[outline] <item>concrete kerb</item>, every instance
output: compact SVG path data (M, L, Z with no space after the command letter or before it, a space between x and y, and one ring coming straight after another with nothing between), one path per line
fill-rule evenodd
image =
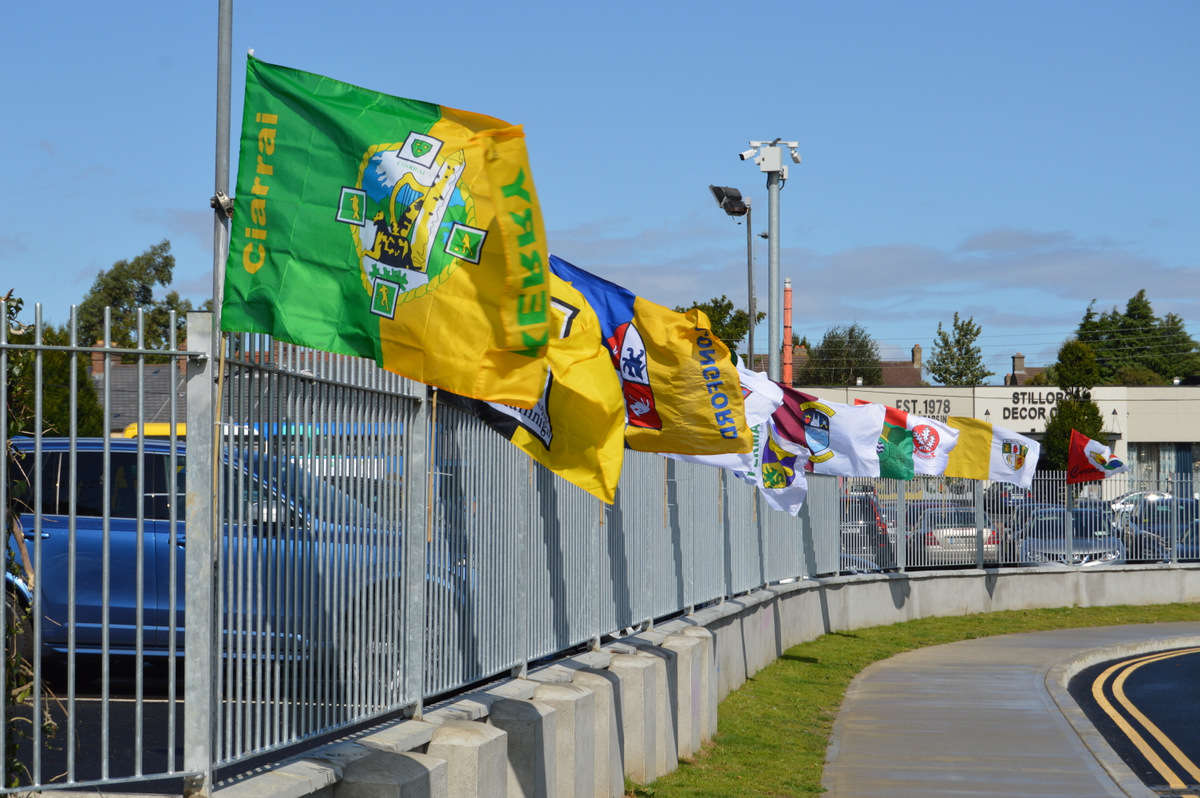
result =
M1050 665L1045 674L1046 689L1061 713L1100 765L1126 794L1132 797L1156 798L1158 794L1145 785L1129 768L1090 721L1069 693L1069 682L1076 674L1098 663L1178 648L1200 646L1200 636L1177 636L1179 637L1143 641L1093 649L1075 654Z

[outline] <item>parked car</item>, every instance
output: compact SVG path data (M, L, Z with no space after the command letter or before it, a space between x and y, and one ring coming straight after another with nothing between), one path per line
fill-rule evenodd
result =
M1128 546L1139 545L1138 554L1148 560L1167 560L1173 547L1178 559L1200 559L1200 502L1195 499L1179 499L1160 496L1141 499L1136 506L1123 515L1119 532Z
M882 515L887 527L889 539L894 543L898 518L898 512L895 502L881 502L880 505Z
M1061 504L1029 502L1013 509L1007 518L1002 523L1004 536L1014 540L1019 538L1023 529L1038 512L1045 510L1065 509Z
M934 500L910 500L905 503L905 525L906 533L910 535L920 524L922 518L926 512L933 510L960 508L970 508L970 504L965 501L959 501L947 499L938 499Z
M137 439L108 439L109 457L105 468L105 438L78 438L72 476L69 439L42 438L40 462L35 459L34 439L16 438L9 440L18 455L9 470L10 493L21 507L21 535L11 534L7 543L20 573L7 573L8 602L33 607L36 584L43 651L53 659L68 652L72 630L77 654L101 653L106 624L110 654L132 654L140 648L148 655L167 655L174 625L176 653L182 653L184 633L186 527L185 510L185 442L143 438L140 456ZM294 654L310 644L296 620L355 610L368 589L399 576L399 530L385 528L372 510L311 472L259 452L226 451L224 473L227 515L223 520L223 607L230 622L243 623L237 645L247 652L286 648ZM466 564L429 560L426 578L452 602L463 600L469 575ZM340 595L329 597L323 582L335 568L345 568ZM357 624L348 620L344 640L356 640ZM32 653L31 622L21 643ZM251 616L270 619L251 623Z
M978 534L983 534L982 552L983 562L999 562L1000 540L996 528L989 523L979 531L975 509L970 507L949 507L929 510L923 514L920 524L908 537L909 562L913 565L940 565L971 564L977 562L980 549L977 544Z
M878 500L872 494L856 494L840 498L839 527L842 553L869 559L882 568L890 568L896 565L886 523Z
M872 560L865 557L842 553L839 559L839 569L841 573L848 574L859 574L878 573L883 570Z
M1122 564L1126 562L1126 547L1112 527L1111 520L1099 511L1089 509L1073 511L1071 528L1072 534L1067 533L1068 511L1064 508L1037 511L1022 531L1019 546L1019 558L1022 564L1034 566L1078 566L1085 567Z
M1169 499L1173 497L1170 493L1159 491L1134 491L1123 494L1111 502L1111 510L1117 514L1125 514L1136 508L1140 502L1148 500Z
M984 507L987 512L1002 519L1007 517L1018 507L1032 500L1031 493L1028 489L1006 482L994 482L986 488L984 495Z

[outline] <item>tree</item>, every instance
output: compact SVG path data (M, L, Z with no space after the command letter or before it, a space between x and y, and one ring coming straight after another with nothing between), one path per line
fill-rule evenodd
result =
M1057 360L1051 370L1064 396L1058 403L1054 413L1047 423L1043 438L1040 463L1041 467L1051 470L1063 470L1067 469L1070 438L1072 429L1107 446L1107 437L1104 432L1104 420L1098 406L1091 398L1091 391L1100 375L1095 354L1086 343L1072 337L1060 347Z
M1053 370L1055 375L1055 384L1067 393L1089 399L1091 390L1098 382L1099 372L1094 351L1087 344L1073 338L1067 340L1060 348Z
M835 326L828 329L820 343L809 348L807 362L799 371L797 380L800 384L829 386L842 385L855 385L860 377L863 385L881 385L883 381L879 347L863 326L856 323L848 326Z
M5 626L4 655L0 665L4 670L3 683L6 705L31 705L31 697L35 683L33 629L28 608L15 600L15 594L8 593L5 600ZM36 409L34 389L35 352L27 349L8 349L6 353L6 392L4 397L7 437L30 433ZM6 456L8 479L4 487L4 523L6 536L10 531L18 546L7 546L5 568L8 575L19 578L30 578L17 559L15 548L25 552L17 493L27 483L16 458L16 452L11 445L0 456ZM15 788L29 773L20 749L28 744L29 719L13 712L3 724L7 742L3 752L6 781L1 786ZM32 336L32 331L18 320L24 302L10 291L5 297L5 323L10 343L20 344ZM48 701L41 711L42 734L51 739L57 727L50 714ZM53 696L48 684L42 683L42 690L47 695ZM21 560L28 566L28 557Z
M695 302L689 307L678 306L673 309L677 312L684 313L693 308L703 311L709 319L712 332L733 351L737 351L738 347L749 331L749 312L742 309L735 309L734 303L725 295L703 302ZM758 312L756 316L756 324L766 317L766 313Z
M979 385L995 372L987 370L983 362L981 349L974 344L981 331L980 326L973 321L973 317L963 320L954 312L951 334L945 331L940 321L938 325L935 344L927 363L928 372L938 382L948 386L972 386Z
M1144 288L1128 300L1124 313L1114 309L1098 315L1095 310L1095 299L1090 303L1077 330L1076 336L1095 350L1100 376L1098 385L1129 384L1149 385L1170 383L1171 378L1200 374L1200 345L1187 333L1183 320L1177 315L1168 313L1161 319L1155 316Z
M169 241L163 240L132 260L117 261L110 269L100 271L77 311L81 344L91 345L104 339L104 307L111 307L111 343L117 347L137 347L137 309L144 308L144 340L140 342L148 349L165 349L170 341L169 310L177 311L177 326L181 341L186 321L186 313L194 309L189 301L180 297L176 291L169 291L161 301L154 298L155 286L168 287L172 280L175 261L171 254Z

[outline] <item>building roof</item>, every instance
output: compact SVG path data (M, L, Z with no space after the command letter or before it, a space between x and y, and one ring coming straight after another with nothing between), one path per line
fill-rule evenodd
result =
M170 364L145 364L141 374L144 391L142 423L165 423L171 421L171 393L176 391L176 411L174 421L181 423L186 422L186 387L182 374ZM110 434L119 434L130 424L138 423L139 371L137 364L121 364L119 355L111 355L112 362L108 371L108 430ZM98 400L103 404L105 393L105 372L102 358L93 360L92 377Z

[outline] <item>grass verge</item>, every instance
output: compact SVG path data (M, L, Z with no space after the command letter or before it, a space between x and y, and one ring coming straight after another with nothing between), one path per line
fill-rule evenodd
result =
M645 787L627 783L627 796L665 798L744 796L751 798L818 795L827 745L837 710L852 679L869 664L917 648L997 635L1082 627L1200 620L1200 606L1189 604L1028 610L925 619L892 625L827 634L787 650L781 658L759 672L720 704L717 735L694 760L681 762L677 770Z

